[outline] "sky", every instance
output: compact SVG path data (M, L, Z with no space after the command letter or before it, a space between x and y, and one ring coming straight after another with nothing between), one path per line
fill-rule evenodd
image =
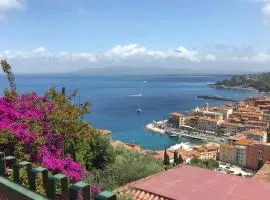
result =
M122 67L155 67L183 69L190 68L198 72L206 70L227 71L233 70L246 71L270 71L270 0L125 0L0 0L0 58L8 60L12 65L15 72L26 73L54 73L71 72L85 68Z

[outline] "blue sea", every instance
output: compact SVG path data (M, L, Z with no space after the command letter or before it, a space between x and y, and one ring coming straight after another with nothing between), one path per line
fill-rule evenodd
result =
M94 127L108 129L112 131L111 135L112 139L131 143L135 143L146 149L156 150L165 148L181 142L189 142L193 144L200 144L202 141L186 138L173 138L168 136L149 132L143 127L154 120L158 120L167 119L170 112L179 112L184 113L197 106L201 106L208 102L210 106L226 103L222 101L201 100L196 98L197 95L216 95L224 97L230 97L237 100L246 98L249 96L264 95L255 91L228 89L217 89L208 87L206 83L213 83L218 80L229 78L229 76L189 76L173 75L117 76L90 76L68 75L16 75L16 81L17 87L20 92L27 92L34 91L41 95L48 90L49 87L54 87L61 91L62 85L66 87L67 93L77 88L79 96L74 99L74 103L78 104L84 101L91 101L92 105L92 109L91 113L83 118L90 122ZM2 95L4 88L9 86L6 80L1 74L0 79L0 85ZM137 108L142 108L141 114L136 113Z

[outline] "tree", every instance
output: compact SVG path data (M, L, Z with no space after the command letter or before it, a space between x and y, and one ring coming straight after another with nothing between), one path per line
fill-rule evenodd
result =
M83 159L87 170L98 169L104 169L109 165L113 163L114 163L115 159L113 148L110 143L110 141L108 137L98 133L96 132L92 134L92 135L86 143L85 150L85 154Z
M261 168L264 164L263 160L261 159L259 159L258 164L257 170L260 170Z
M184 161L180 153L179 155L179 159L178 157L179 163L180 164L182 164Z
M85 149L85 142L88 141L95 129L90 126L87 121L83 121L82 117L90 112L90 103L86 102L81 106L75 106L71 99L71 96L76 95L76 90L71 94L67 96L61 92L57 92L55 88L51 88L45 95L46 99L53 104L53 108L48 118L50 122L50 126L53 132L62 134L64 138L64 141L62 145L63 152L66 156L68 154L72 156L74 160L78 160L77 155L79 154L83 154Z
M6 60L1 60L1 64L3 72L7 75L7 78L9 82L11 91L14 95L16 92L16 88L15 79L14 75L11 70L11 67Z
M180 163L178 155L178 153L175 149L174 154L174 163L175 165L179 165Z
M168 153L167 155L167 150L165 147L164 156L164 165L166 166L170 165L170 159Z

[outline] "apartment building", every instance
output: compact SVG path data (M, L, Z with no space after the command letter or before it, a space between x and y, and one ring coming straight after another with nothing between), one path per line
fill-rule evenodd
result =
M198 123L198 129L205 131L211 132L216 134L217 132L217 128L218 120L211 118L201 118L203 117L199 118Z
M217 131L220 134L226 134L235 135L237 133L241 132L246 129L245 128L244 125L243 125L239 123L232 123L224 121L223 121L219 123L218 122Z
M269 127L269 122L259 121L244 121L243 125L244 125L246 130L259 129L259 130L266 131Z
M236 153L235 152L236 150L234 146L235 145L223 144L221 146L220 144L219 153L219 160L225 162L231 163L235 163L235 155Z
M245 167L246 165L247 149L247 147L246 146L236 145L235 148L235 152L234 150L235 156L235 164L239 166Z

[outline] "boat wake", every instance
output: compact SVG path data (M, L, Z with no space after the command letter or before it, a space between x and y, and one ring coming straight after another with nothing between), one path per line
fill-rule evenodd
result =
M129 95L127 96L134 97L141 97L143 95L141 94L135 94L133 95Z

